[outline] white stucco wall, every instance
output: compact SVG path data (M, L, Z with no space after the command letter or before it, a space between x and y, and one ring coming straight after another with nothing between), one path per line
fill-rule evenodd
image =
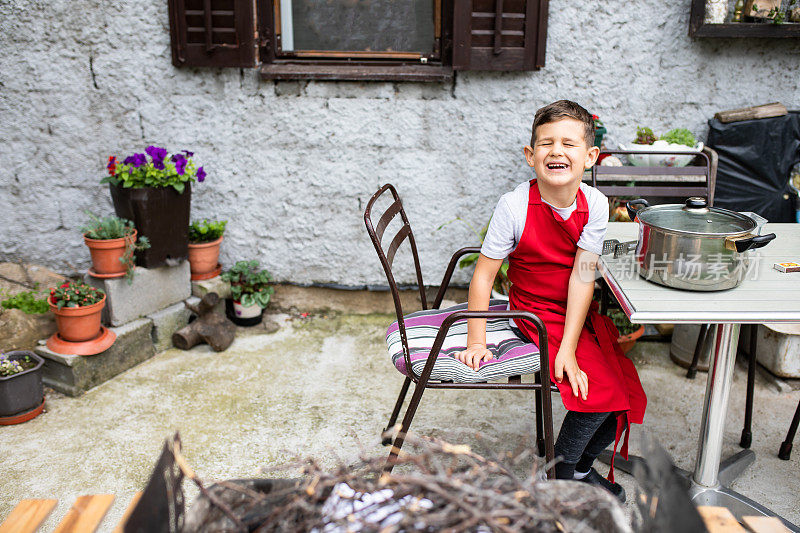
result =
M437 227L459 215L479 228L489 216L499 195L530 176L521 154L535 109L558 98L573 98L601 117L615 139L629 141L638 125L649 125L659 132L686 126L703 139L707 120L718 110L776 101L800 108L800 39L691 40L687 34L690 1L645 0L634 2L551 1L545 70L526 73L459 73L453 84L296 82L262 82L256 70L175 69L171 64L166 2L159 0L104 2L96 0L0 0L0 260L22 259L73 272L87 268L90 260L78 230L87 208L103 214L112 212L108 190L98 185L108 155L124 156L152 144L193 151L210 176L193 190L193 216L229 218L222 259L228 265L238 259L257 258L281 281L359 286L386 283L361 221L365 202L381 183L393 182L404 196L423 260L426 283L436 284L453 249L476 242L466 225L455 223L437 231ZM404 269L401 281L412 282L411 270Z

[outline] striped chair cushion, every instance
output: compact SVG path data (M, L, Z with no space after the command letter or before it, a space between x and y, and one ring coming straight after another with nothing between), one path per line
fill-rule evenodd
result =
M487 323L487 347L494 355L493 359L481 363L477 372L455 358L454 353L465 349L467 337L467 320L462 320L453 324L448 333L431 374L431 380L470 383L485 382L513 376L533 373L539 370L539 350L534 344L525 342L515 335L510 326L508 319L489 319ZM417 375L421 374L441 324L448 315L456 311L466 309L467 304L461 304L450 308L421 311L404 316L413 371ZM404 358L398 323L393 322L387 332L387 339L388 350L394 365L401 373L408 375ZM508 303L498 300L491 300L489 310L506 310Z

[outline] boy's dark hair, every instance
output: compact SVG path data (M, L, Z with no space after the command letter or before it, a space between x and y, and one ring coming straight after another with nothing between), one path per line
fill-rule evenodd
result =
M588 148L594 145L595 130L593 116L584 108L580 105L572 101L566 100L559 100L543 107L537 110L532 127L531 146L534 146L536 137L536 127L553 122L565 118L571 118L582 122L584 126L584 139Z

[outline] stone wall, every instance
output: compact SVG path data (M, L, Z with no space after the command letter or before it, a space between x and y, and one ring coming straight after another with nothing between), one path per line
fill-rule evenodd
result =
M450 253L463 244L477 242L466 224L439 225L460 217L478 229L487 220L500 194L531 176L521 154L535 109L557 98L573 98L601 116L616 141L630 141L637 125L649 125L659 132L682 125L704 138L707 119L719 110L775 101L800 108L799 71L800 41L744 39L692 40L688 36L689 1L589 2L550 1L546 69L525 73L459 73L451 84L398 83L262 82L256 70L175 69L171 64L166 1L101 2L97 0L0 0L0 132L0 260L29 260L71 273L87 268L90 260L78 230L87 208L103 214L112 212L108 191L98 185L108 155L125 155L155 142L172 150L192 149L210 176L194 188L193 216L230 219L222 256L223 263L256 257L281 281L357 286L386 284L361 220L365 203L380 183L394 182L406 201L425 267L426 283L437 284ZM402 282L413 282L413 271L399 262ZM469 280L462 271L456 281Z

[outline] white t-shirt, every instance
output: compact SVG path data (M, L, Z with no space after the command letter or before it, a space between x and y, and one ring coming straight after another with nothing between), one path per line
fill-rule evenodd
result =
M494 212L481 248L481 253L492 259L505 259L518 245L525 227L529 198L530 182L526 181L501 197ZM588 206L588 220L579 238L578 247L593 253L601 254L609 217L609 203L607 197L594 187L581 182L580 187L586 198ZM571 206L564 208L550 207L565 221L577 208L577 197Z

